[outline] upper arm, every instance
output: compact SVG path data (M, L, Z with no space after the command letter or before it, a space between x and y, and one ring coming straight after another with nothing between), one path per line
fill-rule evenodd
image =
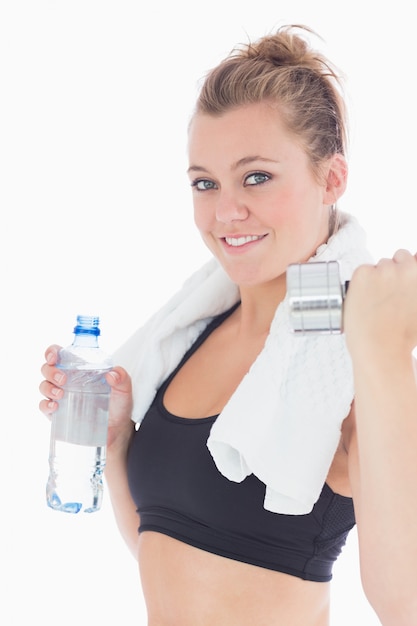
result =
M359 482L360 478L359 467L359 461L358 442L356 424L355 402L353 401L350 412L346 419L344 420L342 428L342 442L348 456L348 464L349 480L355 506L355 512L357 512L357 498L355 497L359 492Z

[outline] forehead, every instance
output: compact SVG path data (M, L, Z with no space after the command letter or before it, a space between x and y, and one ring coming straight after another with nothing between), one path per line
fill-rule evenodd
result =
M197 112L190 123L188 141L188 148L190 163L208 161L212 158L218 160L224 158L239 160L247 154L258 154L266 158L273 158L284 157L293 151L299 151L300 147L294 136L287 130L283 117L278 108L267 103L263 102L238 107L219 115L211 115Z

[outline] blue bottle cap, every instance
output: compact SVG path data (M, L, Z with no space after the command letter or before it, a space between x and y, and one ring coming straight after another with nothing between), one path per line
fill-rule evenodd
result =
M99 322L99 316L95 316L77 315L77 324L74 329L74 334L89 334L97 336L100 335Z

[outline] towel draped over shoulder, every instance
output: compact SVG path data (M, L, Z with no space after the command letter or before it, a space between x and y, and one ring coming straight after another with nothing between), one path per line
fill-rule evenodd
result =
M349 413L354 394L351 360L346 347L344 334L296 336L290 330L288 301L286 297L278 306L264 347L213 425L207 445L219 471L229 480L240 482L252 473L265 484L264 508L276 513L300 515L309 513L319 497L340 440L342 422ZM115 353L114 362L125 367L132 377L134 398L133 420L139 424L148 409L158 389L207 325L215 316L227 310L239 300L239 291L215 259L211 260L193 274L170 300ZM339 231L320 247L309 262L337 260L340 264L341 281L349 280L356 266L373 262L366 248L365 234L354 217L343 214L344 222Z

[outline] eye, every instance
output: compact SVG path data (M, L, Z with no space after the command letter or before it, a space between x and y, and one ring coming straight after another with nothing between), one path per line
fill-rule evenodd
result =
M212 181L208 179L197 179L193 181L192 180L191 186L199 191L205 191L213 189L217 189L217 185Z
M245 185L258 185L267 182L271 177L267 174L263 172L254 172L246 177L245 180Z

